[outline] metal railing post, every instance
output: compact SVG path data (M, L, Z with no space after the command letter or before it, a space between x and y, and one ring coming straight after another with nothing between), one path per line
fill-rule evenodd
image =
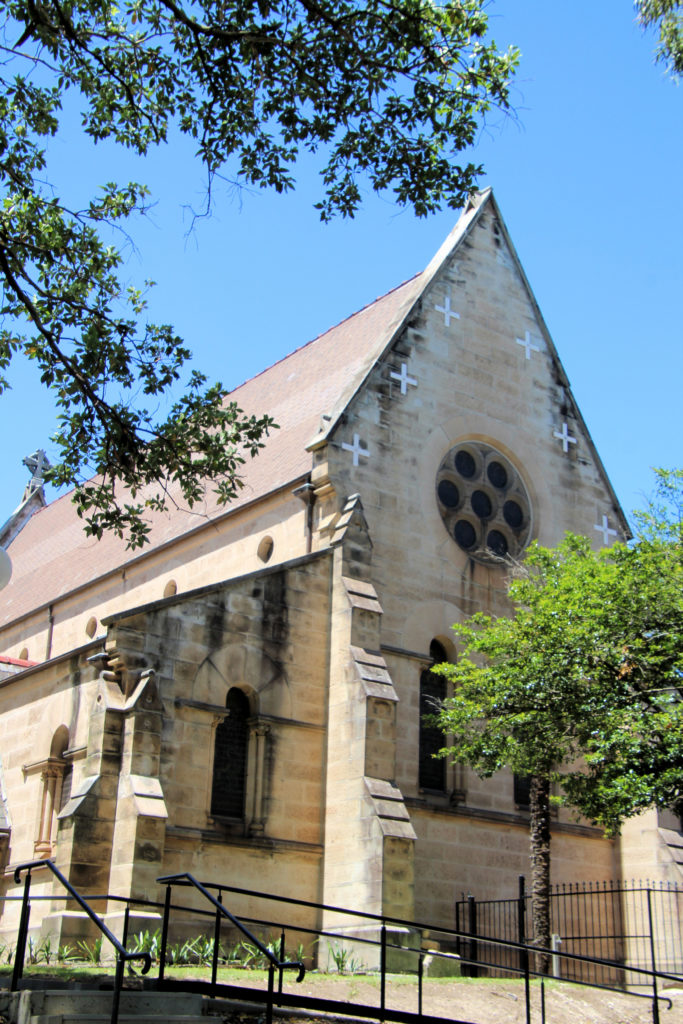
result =
M531 1019L530 1014L530 986L529 955L526 946L526 931L525 920L526 910L525 877L520 875L518 881L518 941L526 947L520 951L520 965L524 973L525 989L526 1024L530 1024Z
M118 1018L121 991L122 987L124 966L124 957L119 953L117 953L117 958L112 1008L110 1024L117 1024Z
M455 907L455 927L456 931L455 946L455 953L459 956L461 955L460 920L460 902L456 902Z
M26 875L22 903L19 929L17 939L17 944L11 982L11 991L16 991L23 972L30 909L29 893L31 881L31 873L29 869Z
M424 961L424 955L420 952L418 960L418 1018L422 1019L423 1003L423 983Z
M282 964L285 959L285 930L283 926L281 932L279 954L280 963ZM281 965L278 972L278 993L282 994L283 983L284 969Z
M545 997L544 978L545 977L541 976L541 1024L545 1024L546 1017L545 1016Z
M530 974L528 950L525 950L524 980L525 984L525 1016L526 1024L531 1024L530 995Z
M130 908L127 902L124 911L123 929L122 932L121 945L125 947L127 946L128 932L129 928L129 924Z
M653 998L652 1003L652 1010L653 1024L660 1024L658 1001L657 978L656 973L656 960L652 910L651 895L651 890L649 886L646 891L647 899L651 961L651 968L653 972L652 979Z
M471 937L468 943L468 958L470 962L468 969L468 975L474 977L478 977L478 969L476 964L478 953L476 940L477 930L477 909L475 897L471 893L467 895L468 911L468 932Z
M165 971L166 955L167 947L170 909L171 895L171 885L168 884L165 891L164 910L162 924L161 946L159 956L159 966L158 979L163 982Z
M272 1024L273 1014L274 984L274 976L275 968L273 963L269 961L268 976L268 996L266 1014L266 1024Z
M381 977L380 1004L380 1021L384 1023L385 1017L386 981L386 943L387 939L386 932L386 925L382 921L381 932L381 942L380 955Z
M211 995L215 995L217 976L218 959L220 944L221 912L217 907L215 913L214 936L212 955ZM218 903L222 905L222 890L219 890L217 898Z
M518 882L517 917L517 941L523 945L525 942L525 935L526 931L525 924L526 907L525 886L525 875L518 875ZM520 968L524 970L524 952L520 950Z

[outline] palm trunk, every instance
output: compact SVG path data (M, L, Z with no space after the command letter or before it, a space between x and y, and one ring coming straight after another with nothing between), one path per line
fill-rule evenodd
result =
M545 948L550 948L550 783L548 779L537 776L531 778L530 797L530 848L532 872L532 914L534 943ZM538 954L536 958L536 970L542 974L549 974L551 958L549 954Z

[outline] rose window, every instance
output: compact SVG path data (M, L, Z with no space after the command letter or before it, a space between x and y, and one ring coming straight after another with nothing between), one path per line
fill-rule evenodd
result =
M437 473L436 484L437 503L445 526L449 534L463 551L478 561L489 563L499 563L508 557L518 557L529 542L531 530L531 503L522 479L510 461L491 446L477 442L464 442L451 449L442 460Z

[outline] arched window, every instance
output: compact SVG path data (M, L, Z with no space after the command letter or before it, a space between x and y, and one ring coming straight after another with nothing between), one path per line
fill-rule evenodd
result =
M58 807L58 811L61 812L69 801L71 797L73 777L73 761L67 761L63 769Z
M528 809L530 805L531 776L514 774L513 779L513 794L514 802L520 809Z
M40 770L41 774L42 791L38 832L34 847L35 856L46 857L53 855L56 835L56 817L70 796L72 771L72 763L64 758L69 744L69 733L67 727L62 725L55 732L52 738L49 756L46 760L30 765L27 770L35 771Z
M251 713L248 697L239 688L231 688L227 694L226 705L228 714L216 728L211 803L211 814L219 817L243 819L245 814L246 777L249 734L249 720Z
M446 678L432 672L431 667L421 672L420 685L419 766L419 788L428 790L444 792L446 788L446 760L432 756L446 744L444 734L437 726L425 721L425 716L433 715L439 704L446 698ZM430 645L431 666L448 661L445 649L439 641L433 639Z

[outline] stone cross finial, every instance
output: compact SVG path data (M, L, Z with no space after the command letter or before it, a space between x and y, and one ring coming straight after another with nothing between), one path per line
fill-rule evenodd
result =
M45 472L50 466L44 450L40 449L23 459L23 463L31 472L32 476L24 492L24 499L42 487L44 480Z

